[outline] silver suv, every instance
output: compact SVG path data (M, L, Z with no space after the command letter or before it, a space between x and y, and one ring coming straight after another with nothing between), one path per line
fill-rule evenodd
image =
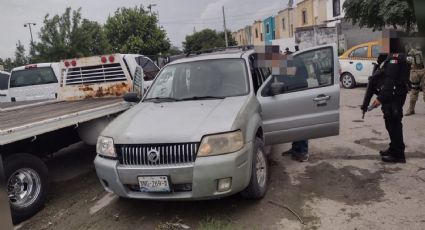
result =
M263 146L299 140L324 137L339 134L339 67L335 45L326 45L294 53L292 60L297 70L291 75L272 75L270 68L256 67L256 56L254 50L238 49L229 49L219 52L197 55L178 60L165 66L158 75L141 102L115 119L103 132L98 141L95 165L97 174L105 189L122 197L142 199L204 199L222 197L241 192L243 196L250 198L262 198L267 190L269 171L267 157ZM126 95L126 101L140 101L135 94Z

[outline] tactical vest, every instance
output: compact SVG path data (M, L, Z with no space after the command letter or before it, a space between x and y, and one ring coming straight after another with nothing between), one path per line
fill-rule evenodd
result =
M423 56L421 51L414 49L412 49L408 54L412 59L412 70L419 70L424 69L424 61Z

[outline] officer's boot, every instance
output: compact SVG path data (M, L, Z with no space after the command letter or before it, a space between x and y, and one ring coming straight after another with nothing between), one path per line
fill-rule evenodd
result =
M405 116L409 116L415 114L415 110L414 110L415 108L416 100L410 100L410 105L408 110L405 115Z

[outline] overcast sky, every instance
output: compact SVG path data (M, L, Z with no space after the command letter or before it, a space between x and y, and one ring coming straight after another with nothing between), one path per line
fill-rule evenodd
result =
M44 16L48 13L51 15L63 13L66 7L71 6L74 10L82 6L82 14L84 18L104 23L109 15L113 15L116 9L120 7L130 7L142 4L146 6L150 4L158 4L152 9L159 12L160 23L165 29L173 45L181 47L186 35L193 33L194 28L198 31L204 28L211 28L219 30L223 29L221 6L224 6L226 11L227 25L230 30L238 29L246 25L251 24L255 20L262 19L275 14L281 9L287 6L287 0L143 0L139 1L131 0L103 0L99 1L87 0L45 0L41 1L31 0L0 0L0 58L13 57L17 41L20 40L28 51L30 39L29 30L22 25L27 22L34 22L38 24L33 28L34 41L38 41L38 33L43 21Z

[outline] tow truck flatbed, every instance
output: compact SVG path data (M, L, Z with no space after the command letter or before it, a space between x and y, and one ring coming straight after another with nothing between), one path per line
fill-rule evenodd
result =
M118 113L126 110L130 107L129 103L125 102L120 98L99 98L74 101L50 101L12 107L8 106L0 110L0 145L4 145L12 142L29 138L48 132L71 126L94 119Z

